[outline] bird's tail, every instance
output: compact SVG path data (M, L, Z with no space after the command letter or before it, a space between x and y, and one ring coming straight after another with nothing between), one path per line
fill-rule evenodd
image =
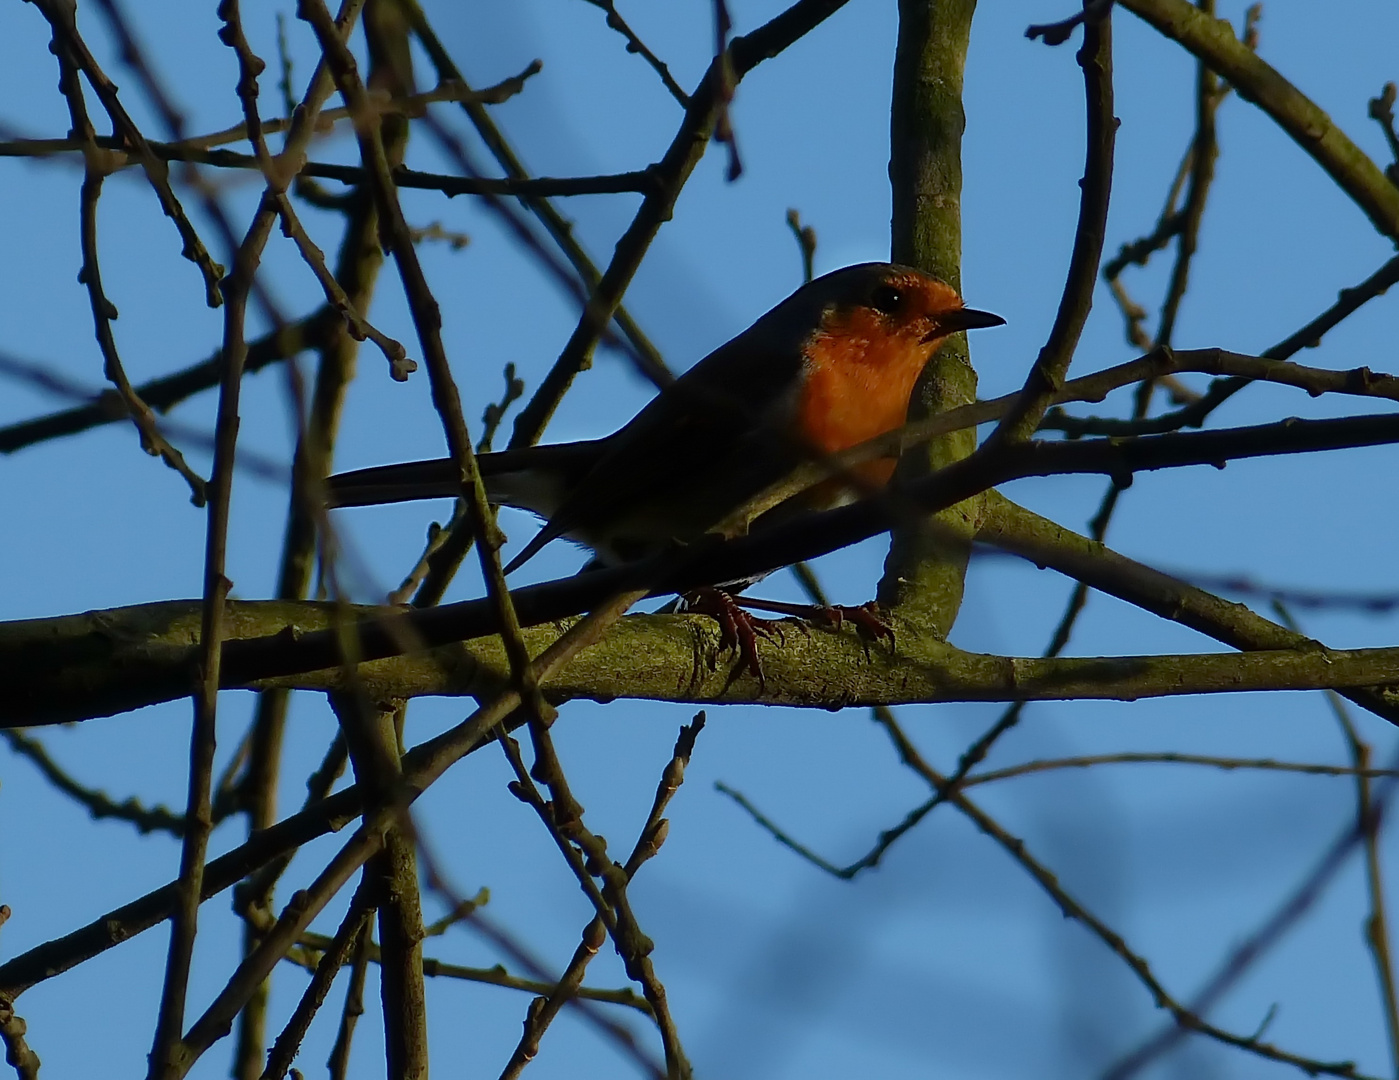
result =
M410 462L368 468L340 474L328 478L326 482L326 503L331 508L380 504L451 496L461 489L453 460L445 459Z
M595 464L603 449L605 439L531 447L481 454L476 459L491 502L525 509L549 518L565 494ZM445 458L373 467L339 474L326 479L326 503L331 508L371 505L460 495L460 475L454 460Z

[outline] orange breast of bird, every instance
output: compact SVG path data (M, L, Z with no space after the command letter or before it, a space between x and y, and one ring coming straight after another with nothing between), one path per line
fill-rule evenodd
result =
M916 379L937 343L923 343L912 328L893 327L866 308L854 308L837 320L829 319L807 344L804 382L798 398L795 418L798 436L816 452L836 453L903 426ZM897 461L886 457L853 466L853 483L831 480L810 489L804 501L815 507L827 506L839 501L854 488L875 489L889 483Z

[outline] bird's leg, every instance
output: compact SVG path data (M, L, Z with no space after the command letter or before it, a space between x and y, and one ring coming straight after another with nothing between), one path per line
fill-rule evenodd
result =
M684 611L707 615L715 619L720 629L719 651L730 650L736 653L739 661L737 670L746 670L759 681L760 693L766 688L765 677L757 647L757 636L786 643L779 621L755 617L739 606L740 600L726 590L715 587L704 587L686 594L680 599Z
M852 622L863 637L877 640L883 638L887 640L892 651L895 645L895 631L882 617L876 602L872 601L860 606L794 604L742 596L730 597L734 603L766 611L782 614L791 618L818 623L839 630L847 619Z

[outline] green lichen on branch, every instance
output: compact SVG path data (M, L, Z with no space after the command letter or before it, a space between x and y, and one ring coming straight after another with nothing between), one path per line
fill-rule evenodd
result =
M761 645L766 684L734 671L735 657L718 650L718 630L709 618L690 615L633 615L623 619L543 685L550 698L608 700L621 697L692 703L762 703L826 709L877 704L1066 699L1131 699L1178 694L1325 688L1348 690L1399 682L1399 649L1332 651L1281 638L1260 652L1071 658L1006 657L965 652L897 622L898 648L862 640L854 628L805 630L791 623L782 648ZM0 673L13 695L0 709L0 724L27 726L96 717L186 696L197 649L200 608L195 601L179 601L0 625ZM510 684L509 665L499 637L484 637L361 664L353 679L372 701L429 695L491 696ZM331 626L336 609L322 602L231 602L225 640L287 640ZM350 677L342 665L327 669L245 681L246 689L277 687L325 691L350 690ZM532 655L543 651L573 620L529 628L523 633ZM353 614L371 617L384 609L363 608Z
M891 115L890 175L892 194L891 249L893 260L934 275L961 291L961 140L966 121L962 102L963 76L976 0L900 0ZM896 612L919 635L946 638L960 606L971 535L980 516L980 496L937 514L937 529L924 529L915 516L895 531L879 592L880 603ZM914 393L908 419L917 420L976 400L976 380L964 334L958 334L945 343L929 362ZM900 479L913 479L968 456L975 448L975 431L968 428L931 441L923 454L906 454L900 466Z

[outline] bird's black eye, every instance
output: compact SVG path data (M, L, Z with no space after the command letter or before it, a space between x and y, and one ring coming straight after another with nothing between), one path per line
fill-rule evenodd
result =
M870 305L877 310L888 315L893 315L902 307L906 294L900 289L890 284L881 284L873 290L870 300Z

